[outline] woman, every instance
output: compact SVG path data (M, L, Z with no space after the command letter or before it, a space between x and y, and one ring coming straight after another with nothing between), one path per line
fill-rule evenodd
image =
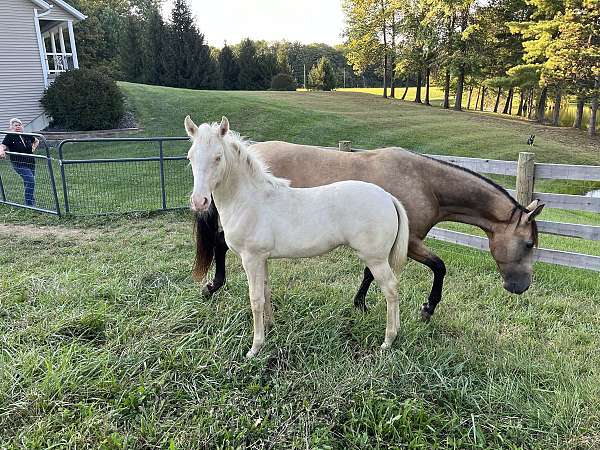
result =
M13 154L9 155L10 160L14 169L19 175L23 179L25 195L25 206L35 206L34 190L35 184L35 158L26 154L32 155L39 145L39 141L36 137L17 134L7 134L0 145L0 158L6 157L6 151L19 154ZM23 126L21 120L15 118L10 120L9 125L9 130L18 133L23 133Z

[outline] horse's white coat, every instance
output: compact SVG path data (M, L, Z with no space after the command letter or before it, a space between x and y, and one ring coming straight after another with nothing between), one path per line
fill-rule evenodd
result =
M390 347L396 336L399 322L395 272L406 263L409 233L408 220L403 207L397 199L376 185L359 181L344 181L318 187L297 189L289 187L288 181L274 177L255 156L248 152L245 144L237 134L229 131L229 124L225 116L220 125L202 125L198 128L188 116L185 122L186 129L193 143L188 154L194 177L194 188L190 201L193 209L207 209L211 195L219 211L227 245L240 256L247 275L254 321L254 336L252 349L248 353L249 358L254 356L264 344L264 323L272 323L272 311L267 284L267 258L295 258L321 255L341 245L349 245L367 265L382 288L387 300L387 324L383 348Z

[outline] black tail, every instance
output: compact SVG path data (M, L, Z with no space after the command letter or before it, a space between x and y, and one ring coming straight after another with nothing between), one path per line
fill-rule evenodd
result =
M196 213L194 232L196 243L196 251L193 272L193 277L198 281L202 281L210 268L213 260L217 241L218 229L218 222L219 214L212 200L211 204L207 212Z

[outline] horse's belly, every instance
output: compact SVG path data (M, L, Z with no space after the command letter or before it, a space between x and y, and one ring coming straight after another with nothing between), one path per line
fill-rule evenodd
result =
M275 258L302 258L322 255L332 250L342 244L339 239L323 239L323 236L319 236L319 239L314 239L307 240L303 239L299 240L282 242L273 248L270 253L270 257Z

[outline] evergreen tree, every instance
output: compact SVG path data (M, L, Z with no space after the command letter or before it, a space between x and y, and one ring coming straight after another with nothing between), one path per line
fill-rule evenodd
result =
M238 62L239 60L239 88L243 90L252 90L259 89L258 84L259 74L257 61L256 48L254 43L249 39L245 39L240 43Z
M145 31L145 40L146 44L145 48L143 65L144 79L147 84L162 85L166 83L166 67L164 62L166 53L165 44L165 39L167 35L167 30L159 11L157 7L153 7L149 15Z
M141 42L142 28L142 24L139 18L133 15L128 15L127 20L127 26L122 41L119 52L120 60L120 69L125 80L132 82L143 82L145 78L143 69L142 46Z
M256 60L258 72L257 84L257 89L265 90L270 88L272 79L279 71L277 57L271 49L263 49L263 51L258 54Z
M168 35L168 50L165 55L168 61L166 76L167 84L172 86L197 89L209 89L216 80L211 80L211 72L215 71L214 61L210 58L210 48L204 44L204 36L197 29L187 0L175 0L172 12Z
M326 57L322 57L318 64L313 67L310 72L308 84L311 89L330 91L336 87L336 81L334 72L330 62Z
M230 47L225 44L224 48L220 51L218 59L220 71L222 79L222 88L226 90L234 90L239 89L239 81L240 67L236 57Z

